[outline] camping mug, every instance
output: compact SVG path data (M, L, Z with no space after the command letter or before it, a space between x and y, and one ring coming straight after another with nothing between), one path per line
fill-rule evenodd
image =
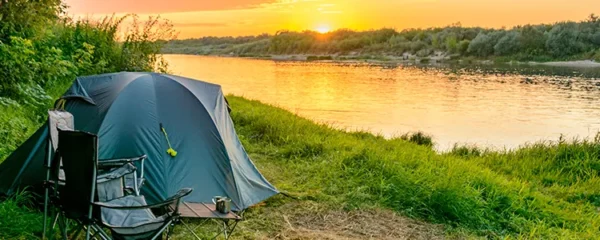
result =
M216 207L216 210L221 213L225 214L230 212L231 210L230 204L232 200L226 197L219 196L215 196L212 200Z

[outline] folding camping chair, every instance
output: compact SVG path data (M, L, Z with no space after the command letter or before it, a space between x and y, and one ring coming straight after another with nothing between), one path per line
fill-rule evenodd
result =
M97 202L98 170L98 139L96 135L78 131L59 131L59 144L58 153L62 158L65 180L65 185L59 193L59 205L66 218L74 220L80 226L71 238L76 238L82 229L86 231L86 240L96 236L102 239L130 239L155 239L162 236L165 231L169 235L168 226L178 220L180 215L178 211L181 198L188 195L193 190L188 188L182 189L173 196L162 202L148 205L143 196L128 195L105 202ZM161 216L155 216L151 209L160 209ZM103 227L110 229L111 237L103 231ZM61 226L63 233L66 233L66 226Z
M43 238L46 238L47 228L47 221L49 206L57 200L59 188L64 185L64 172L61 166L61 159L55 154L58 147L58 130L74 130L74 116L68 112L61 110L48 110L48 138L46 159L44 164L47 170L46 179L44 183L45 189ZM115 189L115 186L122 186L127 192L121 193L118 191L99 191L100 199L104 201L119 197L125 194L132 194L139 195L141 187L144 181L144 162L146 155L138 157L102 160L99 166L102 172L98 177L100 189ZM140 171L140 175L138 176L138 169L134 164L139 161ZM59 219L58 212L52 225L54 226ZM55 170L51 171L54 163ZM62 220L59 224L65 224Z
M123 165L131 164L138 167L135 172L126 176L124 184L126 189L132 193L138 195L141 187L145 181L144 174L144 160L146 159L146 155L128 158L102 159L99 162L99 168L106 172L125 166ZM72 114L63 110L49 110L48 113L48 152L46 158L46 166L50 167L51 158L58 146L58 130L74 130L74 118ZM59 180L63 180L63 174L59 171ZM138 174L137 169L139 169L139 177Z

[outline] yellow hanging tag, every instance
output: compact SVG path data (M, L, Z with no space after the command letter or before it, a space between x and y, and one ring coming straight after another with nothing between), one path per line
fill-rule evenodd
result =
M166 140L169 147L167 150L167 152L170 156L175 157L177 156L177 151L173 149L170 143L167 132L166 131L161 122L160 124L160 128L164 135Z

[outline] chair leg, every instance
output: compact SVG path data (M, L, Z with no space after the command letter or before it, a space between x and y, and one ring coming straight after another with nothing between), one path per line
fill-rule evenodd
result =
M89 240L90 238L90 227L88 226L86 230L86 240Z
M57 226L56 225L58 222L60 214L60 210L59 212L58 210L54 218L52 225L52 229L53 229Z
M60 228L62 238L65 240L69 239L68 238L67 233L68 229L67 228L67 224L66 219L62 213L61 213L57 220L58 220L59 230Z
M94 224L88 227L94 228L93 229L95 233L93 236L95 238L96 235L99 235L102 240L108 240L113 239L106 233L105 233L101 227L97 225Z
M47 226L48 210L48 206L49 192L48 188L46 188L45 191L44 209L43 225L43 229L42 240L46 240Z
M152 240L154 240L161 236L162 236L162 234L165 230L172 222L172 220L168 222L162 227L157 232L151 239Z
M83 224L79 224L79 225L76 231L71 235L69 239L77 239L77 238L81 232L84 228L84 225Z

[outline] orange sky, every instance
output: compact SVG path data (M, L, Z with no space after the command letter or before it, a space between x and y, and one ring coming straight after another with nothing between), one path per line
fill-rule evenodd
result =
M361 30L388 27L399 29L444 26L460 21L463 26L506 27L530 23L548 23L567 20L582 20L594 11L600 15L600 0L128 0L65 0L70 7L68 13L75 16L91 16L95 17L113 13L136 13L142 16L159 14L163 17L171 20L179 32L179 39L206 36L226 36L253 35L263 33L273 33L279 30L329 29L346 28Z

